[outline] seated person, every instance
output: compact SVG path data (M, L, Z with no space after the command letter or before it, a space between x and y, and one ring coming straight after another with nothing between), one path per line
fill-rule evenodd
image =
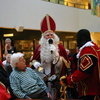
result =
M10 58L12 54L7 54L6 58L7 59L2 62L8 74L10 75L11 71L12 73L13 68L11 66L10 62Z
M9 75L6 70L2 63L2 61L0 61L0 82L2 82L6 88L8 88L10 92L11 96L12 97L8 100L12 100L17 98L12 92L12 90L10 86L9 77ZM1 91L1 87L0 89ZM0 100L1 100L1 99L0 98ZM6 99L5 98L5 100L6 100Z
M7 87L5 88L9 88L10 84L9 81L9 77L7 71L6 71L4 66L2 65L2 61L0 61L0 82L1 82Z
M51 94L50 94L48 89L45 83L44 82L38 75L34 70L28 67L26 67L26 62L23 56L25 56L21 53L14 53L11 57L11 64L14 69L10 75L10 84L14 94L19 98L24 99L30 100L34 99L38 99L51 100Z
M10 58L12 54L7 54L6 58L7 59L2 62L5 67L9 65L10 63Z

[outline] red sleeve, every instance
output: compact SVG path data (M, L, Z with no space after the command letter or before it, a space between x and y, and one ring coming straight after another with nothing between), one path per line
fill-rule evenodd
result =
M31 61L35 60L40 61L40 45L38 45L35 50L34 53L33 57Z
M75 54L71 57L67 59L70 61L71 65L70 64L71 72L72 74L76 69L77 71L77 59L75 55L77 54Z
M66 51L64 47L60 44L58 44L59 51L59 55L63 57L67 60L68 60L68 56Z
M75 83L79 82L84 79L90 76L90 75L79 70L76 70L74 73L67 77L68 84L71 85L75 84Z

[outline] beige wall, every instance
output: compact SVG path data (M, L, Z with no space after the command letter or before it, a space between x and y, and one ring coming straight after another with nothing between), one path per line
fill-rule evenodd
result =
M80 9L72 7L70 7L58 4L48 2L41 0L0 0L0 27L9 27L13 28L17 26L24 26L25 29L36 29L40 30L40 23L43 18L46 14L48 14L53 17L53 18L55 21L57 26L56 30L59 31L67 31L76 32L81 28L86 28L90 30L92 32L100 32L100 18L99 18L96 16L91 15L91 10Z

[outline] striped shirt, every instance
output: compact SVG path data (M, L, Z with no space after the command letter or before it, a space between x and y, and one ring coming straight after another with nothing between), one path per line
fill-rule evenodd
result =
M30 93L34 93L40 90L47 90L47 87L45 83L44 82L34 70L28 67L27 66L26 71L21 71L14 69L10 76L10 81L11 87L12 89L14 94L19 98L23 98L27 95L32 94Z

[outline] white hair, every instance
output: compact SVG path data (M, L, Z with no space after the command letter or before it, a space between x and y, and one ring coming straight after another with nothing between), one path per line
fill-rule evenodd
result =
M6 60L10 57L11 57L12 54L7 54L6 56Z
M11 55L13 54L7 54L6 57L6 62L9 63L10 63Z
M59 44L59 37L54 33L53 32L54 37L53 42L53 44ZM42 33L42 36L39 42L40 45L44 44L46 41L46 39L44 39L44 35ZM44 42L44 40L45 40L45 41Z
M10 38L6 38L5 43L8 41L10 41L11 43L11 39Z
M16 63L20 62L19 61L19 58L24 56L24 54L19 52L17 53L12 54L10 61L12 67L15 68L16 67Z

